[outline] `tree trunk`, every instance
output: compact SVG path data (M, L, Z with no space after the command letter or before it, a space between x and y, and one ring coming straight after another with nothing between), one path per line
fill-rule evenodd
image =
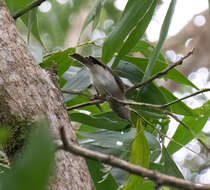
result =
M0 125L9 126L11 130L15 131L13 136L15 139L7 145L6 152L11 159L15 153L19 152L22 145L22 140L18 140L18 136L26 130L20 130L22 121L31 120L36 120L40 115L44 115L49 119L51 128L56 141L60 142L59 129L62 125L63 126L70 141L76 141L76 136L70 124L68 115L64 107L62 94L58 88L54 84L50 78L49 74L37 64L29 51L24 41L18 33L14 20L10 15L7 8L5 7L4 0L0 0ZM76 190L88 190L93 189L91 178L84 159L61 150L56 152L56 157L55 176L49 186L51 190L65 190L69 189Z

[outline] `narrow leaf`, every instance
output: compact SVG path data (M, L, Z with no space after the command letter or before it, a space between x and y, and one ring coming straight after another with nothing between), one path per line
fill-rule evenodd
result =
M193 112L192 109L185 104L181 101L178 102L170 106L172 112L178 114L186 115L191 116L193 116ZM159 87L159 88L164 94L168 101L169 102L171 102L175 100L178 100L170 91L163 87Z
M30 35L32 28L33 23L36 18L37 10L37 8L32 9L31 11L29 11L27 27L28 27L27 42L29 44Z
M164 165L164 173L169 175L184 179L183 175L182 174L173 160L169 154L166 148L163 145L162 149Z
M168 175L173 176L184 179L183 175L182 174L178 168L176 164L171 157L168 152L166 148L163 146L162 150L163 150L162 152L163 156L162 154L163 167L163 169L164 167L163 172ZM179 190L176 188L169 188L172 190Z
M146 131L144 131L144 134L147 139L151 153L150 157L150 161L155 161L157 159L161 152L161 148L160 143L157 139L153 134Z
M170 79L176 82L187 85L196 89L198 89L192 82L179 71L177 69L173 68L167 74L163 76L163 78L168 79ZM149 60L148 58L140 58L128 56L125 56L121 59L127 61L128 61L133 64L137 66L140 70L144 72L145 71L148 64ZM161 61L162 60L157 60L152 72L151 75L153 75L167 68L168 66L168 65L165 60ZM146 52L145 54L147 54Z
M49 67L52 65L50 64L57 63L58 67L58 76L61 77L64 72L68 69L73 61L73 60L69 58L69 54L75 53L75 48L68 48L68 49L61 51L56 52L46 57L42 63L40 63L40 65L42 68Z
M150 54L151 56L152 50L153 52L155 48L153 44L148 42L149 41L139 40L135 47L131 50L132 53L141 52L139 53L143 54L144 57L149 58ZM163 53L161 52L160 52L158 57L157 60L164 62L166 62L166 60Z
M169 28L170 23L172 18L176 3L176 0L172 0L169 7L163 23L160 34L158 43L156 47L152 53L149 59L149 62L144 75L143 80L144 81L148 79L151 75L153 69L156 63L156 61L160 53L160 51L165 40L167 36Z
M144 134L144 128L141 120L137 120L136 129L137 127L136 136L132 145L131 153L130 158L130 162L134 164L142 166L146 168L150 167L149 166L149 158L150 152L148 143L146 138ZM130 190L130 189L134 190L138 190L143 188L144 186L144 179L138 176L134 175L129 175L128 181L127 182L123 189L124 190Z
M112 173L106 173L102 171L105 170L105 167L98 161L87 159L86 160L88 167L89 170L95 186L96 188L96 190L105 190L109 189L113 190L117 190L118 186L115 180L111 174Z
M199 108L194 109L193 112L197 115L195 116L185 116L183 120L181 121L186 125L196 134L198 134L202 129L206 123L209 117L210 113L210 101L208 101ZM180 143L183 145L184 145L188 143L193 139L195 138L192 133L180 124L177 129L175 133L172 138L179 143ZM182 147L176 143L172 141L169 142L167 149L170 155L177 151Z
M97 1L95 5L92 10L91 9L87 17L86 18L82 28L80 36L81 36L85 28L93 21L93 24L92 29L93 31L96 27L98 23L100 16L101 9L102 5L102 0L97 0Z
M138 23L140 19L142 19L147 11L150 7L153 1L154 0L140 0L142 1L136 0L129 0L122 15L114 30L111 33L108 38L104 43L102 51L102 59L106 64L111 59L115 52L116 52L122 47L123 43L124 40L129 33L133 28Z
M47 184L52 171L53 157L53 153L54 147L52 138L48 129L48 124L45 120L34 126L35 130L33 130L32 135L29 140L27 146L24 151L22 155L16 161L12 167L12 169L3 176L2 182L0 188L2 190L28 190L26 189L35 190L46 190Z
M144 33L147 28L147 27L150 22L154 12L156 5L158 1L157 0L153 0L153 1L145 14L140 20L138 24L137 24L135 28L131 33L125 42L124 42L122 47L118 53L117 58L116 56L115 61L112 66L114 68L118 63L122 56L127 54L138 42L138 40L142 37Z
M120 118L113 112L104 112L106 113L91 115L93 116L81 113L74 113L70 114L70 117L72 121L76 121L81 123L87 125L98 128L103 129L107 129L116 131L120 131L126 128L129 123L127 122L129 121Z
M147 103L159 104L163 104L167 103L167 102L162 92L152 83L151 83L148 85L140 92L138 97L131 97L128 93L129 98L128 96L129 99L134 99L137 101L139 101ZM138 68L134 65L128 62L122 61L120 61L115 71L122 77L129 79L131 82L135 83L140 82L143 76L143 72Z

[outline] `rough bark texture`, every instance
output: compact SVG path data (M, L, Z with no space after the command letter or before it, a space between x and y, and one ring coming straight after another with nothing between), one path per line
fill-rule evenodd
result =
M51 123L51 128L56 141L60 141L59 131L59 127L63 126L68 136L70 141L77 141L74 132L71 127L68 116L63 103L63 97L59 90L50 79L49 74L38 65L28 50L24 41L20 36L16 28L15 23L4 4L3 0L0 0L0 120L1 124L16 127L22 122L16 122L15 118L26 120L26 118L35 119L40 115L44 115L48 117ZM84 159L63 151L58 151L56 154L56 175L51 184L50 185L50 190L65 190L69 189L74 190L88 190L92 189L92 182ZM22 146L16 146L14 145L7 149L7 154L14 154Z

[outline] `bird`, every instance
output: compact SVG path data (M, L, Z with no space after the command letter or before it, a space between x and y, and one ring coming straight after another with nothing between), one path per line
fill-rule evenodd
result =
M129 121L131 121L131 115L130 110L128 105L125 105L113 99L124 100L126 100L125 93L125 86L119 76L109 67L105 64L100 61L96 58L92 56L85 57L77 53L76 53L68 55L72 58L80 62L87 67L90 72L90 75L94 86L97 92L100 96L104 98L108 101L111 108L118 116Z

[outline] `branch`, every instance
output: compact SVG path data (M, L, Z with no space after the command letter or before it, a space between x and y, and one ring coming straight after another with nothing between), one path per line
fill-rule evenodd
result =
M101 47L100 48L102 47L96 44L96 42L100 40L104 40L108 37L100 37L102 38L97 38L97 39L85 42L79 44L74 47L75 48L77 48L83 46L89 45L93 45L97 47Z
M34 8L40 6L38 5L42 5L40 4L46 0L38 0L36 1L35 1L25 7L21 10L13 14L12 16L15 20L19 17L23 15L27 12Z
M136 84L135 85L130 87L126 89L126 92L132 90L143 86L162 76L167 74L170 70L177 66L182 64L185 59L189 57L189 56L193 54L194 49L192 50L188 53L188 54L183 57L178 61L162 71L156 74L147 80Z
M88 106L97 104L102 103L105 101L103 100L97 99L95 100L94 100L87 102L79 104L77 104L73 106L67 108L67 112L68 111L78 108Z
M197 184L183 179L170 176L151 170L145 168L137 165L132 164L123 160L118 158L111 155L107 155L97 152L81 147L75 143L73 142L69 143L68 141L63 126L60 130L61 139L63 143L63 145L62 149L64 149L64 150L83 157L95 160L98 160L104 163L127 171L131 173L142 177L146 177L153 181L160 186L164 185L168 186L172 186L178 188L184 189L203 190L208 190L210 189L210 185Z
M204 92L206 92L210 91L210 88L205 88L207 89L202 89L196 92L191 94L179 99L173 101L168 103L161 106L161 108L164 108L176 103L183 100L194 96L200 94Z
M194 96L200 94L204 92L206 92L210 91L210 88L206 88L208 89L203 89L194 93L191 94L179 99L173 101L166 104L161 105L145 103L132 101L130 100L120 100L114 97L108 97L118 102L123 104L130 105L145 106L154 108L159 109L163 109L172 105L178 102L183 100ZM78 108L93 105L103 103L105 100L99 96L97 96L97 99L87 102L75 105L67 108L67 112L68 111ZM85 96L89 98L92 98L92 96L81 91L74 91L63 89L62 92L67 93L73 94L77 94ZM201 144L203 144L202 142Z
M109 97L120 103L130 105L145 106L155 108L162 109L170 106L178 102L183 100L194 96L200 94L204 92L209 92L210 90L210 88L205 88L207 89L203 89L191 94L179 99L173 101L166 104L159 105L157 104L153 104L138 102L131 100L120 100L114 97Z
M88 94L83 91L79 90L63 89L61 89L62 92L68 94L79 95L84 96L90 98L94 97L93 96Z

